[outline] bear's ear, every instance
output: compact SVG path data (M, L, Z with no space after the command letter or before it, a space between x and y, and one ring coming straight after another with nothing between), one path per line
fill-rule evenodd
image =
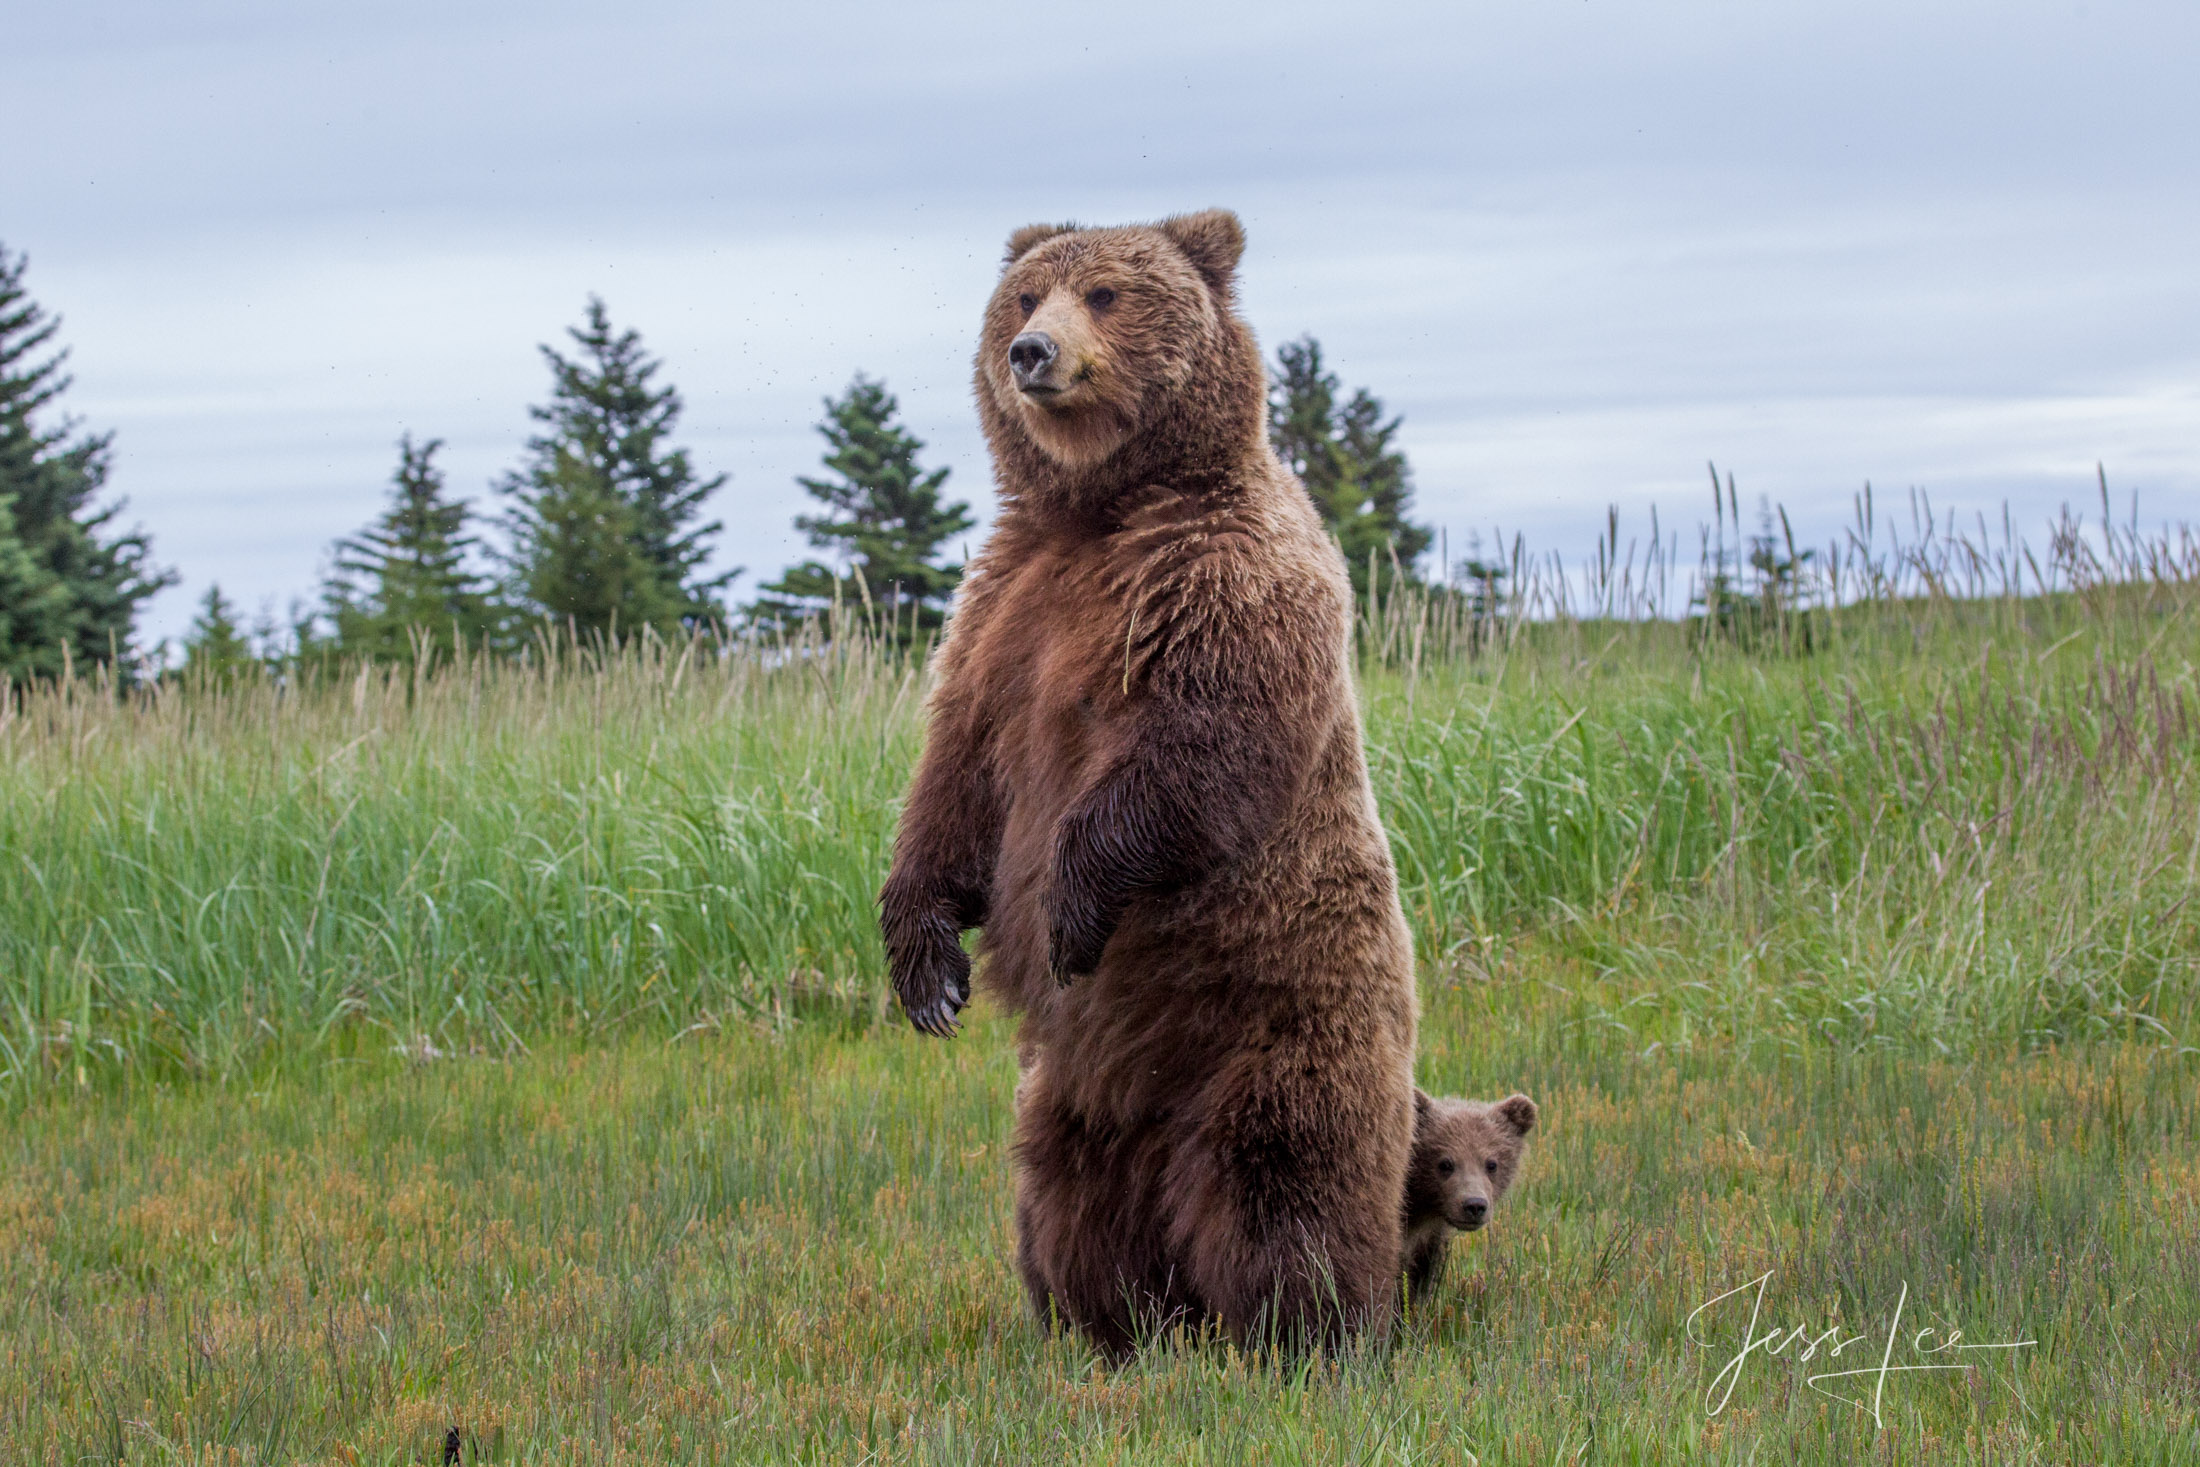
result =
M1196 213L1176 216L1163 220L1158 227L1162 233L1180 248L1213 290L1219 294L1227 293L1245 243L1244 230L1236 215L1227 209L1211 209Z
M1004 257L1004 266L1012 264L1038 244L1062 234L1074 232L1079 228L1073 223L1066 222L1057 224L1031 224L1018 229L1009 237Z
M1534 1128L1538 1119L1537 1107L1529 1097L1517 1092L1495 1106L1495 1113L1519 1135L1524 1136Z
M1432 1113L1432 1100L1426 1092L1416 1087L1413 1093L1416 1129L1426 1125Z

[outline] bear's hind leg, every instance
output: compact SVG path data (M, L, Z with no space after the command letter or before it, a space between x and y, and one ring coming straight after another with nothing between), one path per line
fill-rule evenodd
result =
M1035 1085L1024 1097L1018 1118L1018 1264L1031 1305L1043 1325L1058 1321L1075 1327L1112 1359L1125 1360L1141 1341L1200 1314L1168 1257L1156 1192L1162 1165L1155 1157L1160 1138L1146 1132L1125 1132L1075 1114Z
M1186 1263L1190 1286L1239 1343L1298 1349L1318 1344L1332 1347L1361 1332L1386 1335L1399 1310L1402 1272L1400 1200L1410 1134L1410 1091L1402 1089L1393 1106L1361 1089L1355 1096L1341 1075L1335 1090L1321 1087L1279 1105L1255 1083L1219 1088L1204 1108L1210 1122L1181 1145L1174 1159L1169 1195L1175 1251Z
M1395 1250L1356 1248L1333 1234L1324 1237L1310 1226L1287 1230L1249 1229L1231 1237L1214 1227L1189 1250L1200 1289L1225 1332L1241 1346L1294 1352L1318 1346L1334 1350L1355 1335L1386 1335L1398 1309L1399 1281Z

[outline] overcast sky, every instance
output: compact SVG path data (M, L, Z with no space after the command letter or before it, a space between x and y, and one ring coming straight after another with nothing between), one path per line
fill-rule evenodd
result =
M643 336L688 400L682 436L705 471L728 470L721 562L769 574L808 552L792 529L822 398L860 369L885 378L955 492L989 515L993 492L969 396L970 347L1006 234L1031 220L1125 221L1221 203L1245 219L1244 304L1266 348L1312 331L1343 376L1403 412L1422 518L1452 532L1501 527L1569 552L1591 541L1609 504L1691 522L1706 506L1706 459L1830 534L1862 484L2040 524L2061 500L2086 501L2097 459L2149 519L2200 518L2200 17L2193 0L1640 4L1590 0L1390 5L427 3L87 0L14 9L0 63L0 243L30 253L32 294L65 319L78 415L117 434L113 484L185 582L153 606L150 634L176 635L211 580L252 610L314 589L330 543L379 511L401 431L444 439L452 486L487 503L549 384L535 344L562 339L593 291Z

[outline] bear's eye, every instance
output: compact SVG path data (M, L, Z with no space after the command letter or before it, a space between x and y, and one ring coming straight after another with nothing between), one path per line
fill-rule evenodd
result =
M1092 309L1103 310L1113 305L1117 298L1117 293L1113 288L1101 287L1090 292L1087 298L1088 304Z
M1021 294L1018 299L1019 306L1023 314L1028 317L1036 308L1038 300L1034 294L1027 292Z
M1494 1177L1498 1171L1498 1163L1494 1158L1485 1162L1485 1169L1487 1174Z
M1445 1159L1438 1162L1437 1169L1439 1175L1448 1177L1454 1173L1455 1165L1450 1159Z

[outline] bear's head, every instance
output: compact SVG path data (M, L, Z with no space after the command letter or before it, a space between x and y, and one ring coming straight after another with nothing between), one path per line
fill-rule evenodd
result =
M1434 1098L1415 1090L1415 1129L1405 1208L1408 1224L1435 1217L1454 1228L1469 1231L1481 1228L1516 1176L1529 1134L1539 1118L1534 1102L1522 1093L1494 1102Z
M1233 280L1245 235L1234 213L1212 210L1139 226L1087 229L1069 225L1031 225L1012 234L1001 278L986 311L975 370L981 418L1004 471L1004 488L1020 493L1050 482L1076 483L1096 476L1115 481L1168 469L1199 468L1199 459L1236 460L1260 442L1265 423L1265 388L1257 345L1235 310Z

